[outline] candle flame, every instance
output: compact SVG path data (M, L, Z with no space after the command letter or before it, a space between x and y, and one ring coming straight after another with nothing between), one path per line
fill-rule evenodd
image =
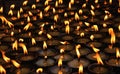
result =
M81 9L79 9L79 13L80 15L83 14L83 10Z
M82 6L82 8L86 8L86 4L85 2Z
M44 9L45 13L46 11L47 13L50 8L50 5L49 5Z
M79 66L78 74L83 74L83 65L81 63Z
M13 15L13 11L10 9L8 13L8 15L14 16Z
M95 16L95 14L93 10L90 10L92 16Z
M53 12L55 15L56 11L55 8L53 8Z
M55 7L58 7L58 1L55 2Z
M81 38L82 37L86 36L85 35L84 32L80 33Z
M75 16L75 20L79 20L80 19L78 13L76 11Z
M108 26L107 25L106 23L103 23L103 26L104 28Z
M14 9L15 8L15 4L12 4L10 7L10 9Z
M64 45L67 44L69 44L69 42L65 41L62 42L62 41L59 42Z
M17 14L17 18L20 19L20 12L18 10Z
M80 54L81 56L79 49L79 48L82 46L78 44L77 46L76 44L75 50L76 48L76 53L78 58L80 58Z
M90 23L86 22L84 22L86 26L90 26Z
M58 67L62 66L63 55L62 57L61 55L58 61Z
M10 28L14 26L10 21L7 21L7 23Z
M12 36L14 36L14 32L13 31L9 34Z
M36 2L40 2L40 0L36 0Z
M104 21L108 20L108 15L105 15L104 20Z
M58 0L59 5L60 4L63 4L63 0Z
M69 1L69 5L68 8L71 9L71 3Z
M23 6L26 6L28 2L28 0L26 0L23 2Z
M73 4L74 4L74 0L70 0L70 3Z
M47 48L47 44L45 40L43 43L43 49L46 49Z
M38 35L42 35L43 31L40 31L39 30Z
M32 23L29 23L23 28L26 32L29 28L30 27L32 26Z
M97 52L96 55L93 57L97 59L98 64L104 65L102 64L104 64L99 54Z
M35 38L32 38L32 45L35 45L36 43L36 42Z
M95 0L96 5L98 2L98 0Z
M92 28L96 31L98 31L98 26L97 25L93 25Z
M99 52L100 51L97 47L96 49L92 43L91 45L90 45L95 53Z
M60 50L60 53L64 53L64 49L62 47Z
M43 72L43 68L38 68L36 71L37 74L42 73Z
M70 26L68 25L66 25L65 30L65 31L68 35L70 32Z
M8 63L9 61L10 63L10 58L9 58L6 56L4 51L1 51L2 55L2 57L4 60L4 61Z
M112 4L112 0L109 0L109 3Z
M11 60L11 61L16 68L20 68L20 64L14 60Z
M0 66L0 74L6 74L6 72L5 68L1 65Z
M36 5L34 3L31 8L34 9L36 9Z
M12 49L14 50L15 48L17 51L18 47L18 41L16 39L15 41L12 45Z
M20 9L20 13L23 13L23 9L21 7Z
M66 25L68 25L70 22L67 20L65 20L64 23Z
M47 37L50 39L53 37L51 35L47 33Z
M19 46L22 47L24 54L28 54L27 48L25 44L23 43L19 43Z
M116 38L113 28L109 28L108 30L110 35L111 35L111 44L114 44L116 40Z
M120 56L120 52L118 48L116 48L116 57L119 58Z
M32 12L30 11L28 11L29 16L33 16Z
M94 35L91 35L90 38L93 42L94 39Z
M58 13L57 15L54 15L54 21L56 21L56 23L59 17Z
M27 16L27 22L30 22L30 18L31 17Z
M59 69L58 74L63 74L62 70L60 70Z
M42 10L39 14L40 19L44 18L43 17Z
M91 6L91 9L94 10L95 10L95 8L92 4Z
M3 13L3 7L0 8L0 13Z

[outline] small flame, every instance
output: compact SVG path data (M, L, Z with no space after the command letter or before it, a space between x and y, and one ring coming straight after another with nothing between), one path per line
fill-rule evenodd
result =
M59 17L58 14L54 16L54 21L56 21L56 23Z
M14 16L13 15L13 11L10 9L8 13L8 15Z
M38 35L42 35L43 33L43 31L40 31L39 30Z
M70 0L70 3L73 4L74 4L74 0Z
M44 18L43 17L42 10L39 14L40 19Z
M36 9L36 5L34 3L31 8L34 9Z
M112 0L109 0L109 3L112 4Z
M76 30L79 31L81 27L79 26L77 26Z
M95 14L93 10L90 10L92 16L95 16Z
M63 55L62 57L61 55L58 61L58 67L62 66Z
M16 68L20 68L20 64L14 60L11 60L11 61Z
M10 35L13 36L14 36L14 32L12 31Z
M95 10L95 8L92 4L91 6L91 9L94 10Z
M64 49L62 47L60 50L60 53L64 53Z
M35 38L32 38L32 45L35 45L36 43L36 42Z
M104 20L104 21L108 20L108 15L105 15Z
M68 15L65 11L64 16L65 17L69 16Z
M75 13L75 20L79 20L80 19L78 13Z
M120 56L120 52L118 48L116 48L116 57L119 58Z
M98 31L98 26L97 25L93 25L92 28L96 31Z
M36 2L40 2L40 0L36 0Z
M84 22L86 26L90 26L90 23L86 22Z
M6 74L6 72L5 68L1 65L0 66L0 74Z
M18 10L17 14L17 18L20 19L20 12Z
M23 2L23 6L26 6L28 2L28 0L27 0Z
M109 28L109 31L108 29L110 36L111 34L111 44L114 44L116 40L116 38L113 28Z
M98 2L98 0L95 0L96 5Z
M69 1L69 5L68 8L71 9L71 3Z
M3 7L0 8L0 13L3 13Z
M66 25L65 31L68 35L70 32L70 26L68 25Z
M86 4L85 2L82 6L82 8L86 8Z
M104 28L108 26L107 25L106 23L103 23L103 26Z
M94 35L91 35L90 38L93 42L94 39Z
M38 68L36 71L37 74L39 74L43 72L43 68Z
M30 11L28 11L29 16L33 16L32 12Z
M69 44L69 42L65 41L61 42L63 41L59 42L64 45L67 44Z
M17 51L18 47L18 41L16 39L15 41L12 45L12 49L14 50L15 48Z
M6 56L4 51L1 51L2 55L2 58L6 61L4 62L8 62L6 63L10 62L10 58L9 58Z
M84 32L80 33L81 38L82 37L86 36L85 35Z
M15 8L15 4L12 4L10 7L10 9L14 9Z
M20 13L23 13L23 9L21 7L20 9Z
M54 7L53 10L54 15L56 11Z
M19 46L22 47L24 54L28 54L27 48L25 44L23 43L19 43Z
M98 64L104 65L102 64L104 64L99 54L97 52L96 55L93 57L97 59Z
M64 23L66 25L68 25L70 22L67 20L65 20Z
M60 4L63 4L63 0L58 0L59 5Z
M83 74L83 65L81 63L79 66L78 74Z
M53 37L51 35L47 33L47 37L50 39Z
M32 23L28 23L24 28L24 29L26 32L29 28L30 27L32 26Z
M55 2L55 7L58 7L58 1Z
M89 45L92 47L93 51L97 53L97 52L101 51L97 48L95 48L93 44Z
M47 48L47 44L45 40L43 43L43 49L46 49Z
M60 70L59 69L58 74L63 74L62 70Z
M50 8L50 5L49 5L44 9L45 13L46 11L47 13Z
M82 13L83 15L83 10L81 8L79 11L80 16Z
M118 13L120 13L120 8L118 8ZM120 7L120 6L119 5L119 7Z
M49 0L46 0L44 3L45 7L46 6L49 4Z
M76 51L77 57L80 58L80 54L81 56L79 49L79 48L82 46L78 44L77 46L76 44L76 49L75 47Z
M27 16L27 22L30 22L30 18L31 17Z
M14 26L10 21L7 21L7 23L10 28Z

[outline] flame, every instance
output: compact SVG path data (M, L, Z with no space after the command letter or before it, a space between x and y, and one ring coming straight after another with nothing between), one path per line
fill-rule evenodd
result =
M109 3L112 4L112 0L109 0Z
M29 16L33 16L32 12L30 11L28 11Z
M16 68L20 68L20 64L14 60L11 60L11 61Z
M20 42L24 42L24 39L20 38L19 41Z
M44 9L45 13L46 11L47 13L50 8L50 5L49 5Z
M53 10L54 15L56 11L54 7Z
M79 9L79 14L83 14L83 10L81 9Z
M14 32L12 31L10 35L13 36L14 36Z
M46 7L49 3L49 0L46 0L44 4Z
M20 19L20 12L18 10L17 14L17 18Z
M43 68L38 68L36 71L37 74L42 73L43 72Z
M81 63L79 66L78 74L83 74L83 65Z
M80 19L78 13L75 13L75 20L79 20Z
M22 7L21 9L20 7L20 13L24 12L23 11Z
M10 21L7 21L7 23L10 28L14 26Z
M97 53L97 52L101 51L97 48L95 48L93 44L89 45L92 47L93 51Z
M63 74L62 70L60 70L59 69L58 74Z
M8 62L6 63L10 62L10 58L9 58L6 56L4 51L1 51L2 55L2 58L6 61L4 62Z
M98 31L98 26L97 25L93 25L92 28L96 30L94 31Z
M25 44L21 43L19 43L19 46L22 47L24 54L28 54L27 48Z
M47 33L47 37L50 39L53 37L51 35Z
M68 25L69 23L68 19L67 21L66 19L64 22L65 25Z
M44 18L43 17L42 10L39 14L40 19Z
M1 65L0 66L0 74L6 74L6 72L5 68Z
M85 35L83 31L81 34L80 32L80 36L83 37L85 37L83 36Z
M18 41L16 39L15 41L12 45L12 49L14 50L15 48L17 51L18 47Z
M32 38L32 45L35 45L36 43L36 42L35 38Z
M76 44L76 49L75 47L76 51L77 57L80 58L80 54L81 55L79 51L79 48L82 46L78 44L77 46Z
M86 8L86 4L85 2L82 6L82 8Z
M118 29L120 32L120 26L119 24Z
M95 14L93 10L90 10L92 16L95 16Z
M68 8L71 9L71 3L69 1L69 5Z
M27 22L30 22L30 18L31 17L27 16Z
M76 30L79 31L81 27L79 26L77 26Z
M8 13L8 15L14 16L13 15L13 11L10 9Z
M3 13L3 7L0 8L0 13Z
M118 48L116 48L116 57L119 58L120 56L120 52Z
M40 0L36 0L36 2L40 2Z
M32 26L32 23L28 23L24 28L24 29L26 32L29 28L30 27Z
M96 5L98 2L98 0L95 0Z
M120 13L120 8L118 8L118 13ZM119 5L119 7L120 7L120 6Z
M31 8L34 9L36 9L36 5L34 3Z
M103 27L107 27L107 24L105 23L103 23Z
M108 29L110 36L111 34L111 44L114 44L116 40L116 38L113 28L109 28L109 31Z
M54 21L56 21L56 23L59 17L58 14L54 16Z
M39 30L38 35L42 35L43 31L40 31Z
M58 7L58 1L55 2L55 7Z
M61 42L63 41L59 42L64 45L67 44L69 44L69 42L65 41Z
M15 8L15 4L12 4L10 7L10 9L14 9Z
M91 6L91 9L94 10L95 10L95 8L92 4Z
M64 16L65 17L69 16L68 15L65 11Z
M60 53L64 53L64 49L62 47L60 50Z
M108 15L105 15L104 20L104 21L108 20Z
M43 49L46 49L47 48L47 44L45 40L43 43Z
M23 2L23 6L26 6L28 2L28 0L27 0Z
M51 26L51 30L54 30L54 26L52 24Z
M90 23L86 22L84 22L86 26L90 26Z
M58 67L62 66L63 55L62 57L61 55L58 61Z
M74 0L70 0L70 3L73 4L74 4Z
M97 52L96 55L93 57L97 59L98 64L104 65L102 64L104 64L99 54Z
M68 25L66 25L65 31L68 35L70 32L70 26Z
M94 39L94 35L91 35L90 38L93 42Z

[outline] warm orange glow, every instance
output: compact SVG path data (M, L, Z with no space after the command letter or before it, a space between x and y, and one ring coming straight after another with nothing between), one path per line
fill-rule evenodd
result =
M12 4L10 7L10 9L14 9L15 8L15 4Z
M39 74L43 72L43 68L38 68L36 71L37 74Z
M70 3L73 4L74 4L74 0L70 0Z
M70 26L68 25L66 25L65 30L65 31L68 35L70 32Z
M20 13L23 13L23 9L21 7L20 9Z
M68 8L71 9L71 3L69 1L69 5Z
M14 32L12 31L10 34L10 36L14 36Z
M20 68L20 64L14 60L11 60L11 61L16 68Z
M44 9L45 13L46 11L47 13L50 8L50 5L49 5Z
M80 19L78 13L75 13L75 20L79 20Z
M109 3L112 4L112 0L109 0Z
M29 28L30 27L32 26L32 23L29 23L23 28L26 32Z
M34 3L31 8L34 9L36 9L36 5Z
M96 31L98 31L99 30L97 25L93 25L92 28Z
M8 13L8 15L14 16L13 15L13 11L10 9Z
M27 22L30 22L30 18L31 17L27 16Z
M6 72L5 68L1 65L0 66L0 74L6 74Z
M3 7L0 8L0 13L3 13Z
M62 57L61 55L58 61L58 67L62 66L63 55Z
M50 39L53 37L51 35L47 33L47 37Z
M18 47L18 41L16 39L15 41L12 45L12 49L14 50L15 48L17 51Z
M93 10L90 10L92 16L95 16L95 14Z
M4 61L8 63L9 61L10 63L10 58L9 58L6 56L4 51L1 51L2 55L2 57L4 60Z
M58 1L55 2L55 7L58 7Z
M58 3L61 4L63 3L63 0L58 0Z
M97 53L97 52L101 51L97 48L95 48L93 44L89 45L92 47L93 51Z
M19 41L20 42L24 42L24 39L20 38Z
M81 34L80 32L80 37L84 37L85 35L83 31Z
M51 26L51 30L54 30L54 26L52 24Z
M103 23L103 26L104 28L108 26L107 25L106 23Z
M83 74L83 65L81 63L79 66L78 74Z
M23 43L19 43L19 46L22 47L24 54L28 54L27 48L25 44Z
M97 4L99 0L95 0L96 5Z
M90 26L90 23L86 22L84 22L86 26Z
M104 17L104 21L108 20L108 15L105 15Z
M78 44L77 46L76 44L75 50L76 48L76 53L78 58L80 58L80 54L81 56L79 49L79 48L82 46Z
M94 39L94 35L91 35L90 38L93 42Z
M69 44L69 42L65 41L62 42L62 41L59 42L64 45L67 44Z
M54 15L54 21L56 21L56 23L59 17L58 14L56 15Z
M20 19L20 12L18 10L17 14L17 18Z
M64 49L62 49L64 48L60 49L60 53L64 53Z
M36 42L35 38L32 38L32 45L35 45L36 43Z
M118 8L118 13L120 13L120 8ZM119 5L119 7L120 7L120 6Z
M39 14L40 19L44 18L43 17L42 10Z
M91 9L94 10L95 10L95 8L92 4L91 6Z
M32 12L30 11L28 11L29 16L33 16Z
M69 23L68 19L67 21L66 19L64 22L65 25L68 25Z
M43 31L40 31L39 30L38 35L42 35Z
M40 0L36 0L36 2L40 2Z
M10 28L14 26L10 21L7 21L7 23Z
M63 74L62 70L60 70L59 69L58 74Z
M119 58L120 58L120 52L118 48L116 48L116 57Z
M86 8L86 4L85 2L82 6L82 8Z
M93 57L97 59L98 64L104 65L102 64L104 64L99 54L100 53L95 53L97 54Z
M79 31L81 27L79 26L77 26L76 30Z
M109 28L109 31L108 29L110 36L111 34L111 44L114 44L116 40L116 38L113 28Z
M43 43L43 49L46 49L47 48L47 44L45 40Z
M80 15L84 12L83 11L82 9L79 9L79 13Z
M120 25L119 23L118 29L120 32Z
M68 15L65 11L64 16L65 17L69 16Z
M46 6L49 4L49 0L46 0L44 3L45 7Z
M26 0L23 2L23 6L26 6L28 2L28 0Z

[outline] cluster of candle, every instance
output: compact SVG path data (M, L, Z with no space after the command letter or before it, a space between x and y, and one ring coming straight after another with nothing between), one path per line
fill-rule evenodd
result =
M114 4L113 0L90 0L92 1L86 0L71 0L66 3L64 0L47 0L43 1L41 0L37 0L33 3L29 3L30 0L24 0L21 6L17 8L15 4L11 4L7 13L8 14L4 14L4 11L5 7L3 6L0 7L0 53L1 51L0 60L0 74L8 74L6 73L13 74L94 74L115 74L120 72L119 70L120 66L120 45L119 47L120 41L119 43L120 37L120 16L119 18L120 12L120 0L117 1L119 2L114 2L118 5L113 9Z

